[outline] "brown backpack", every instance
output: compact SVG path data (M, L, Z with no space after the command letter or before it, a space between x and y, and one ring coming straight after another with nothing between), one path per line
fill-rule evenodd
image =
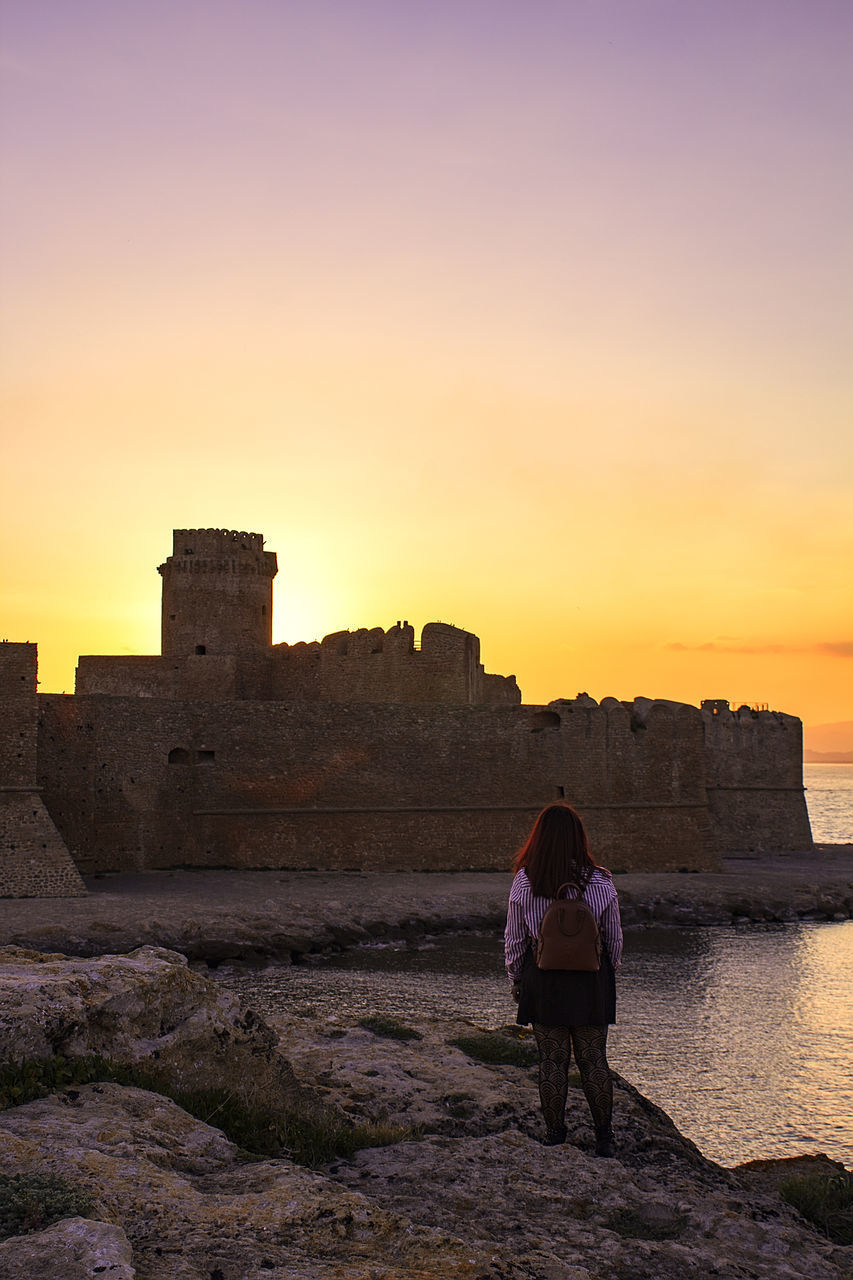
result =
M536 948L536 964L542 970L555 970L599 971L601 959L601 938L595 917L582 897L570 898L561 897L565 890L577 887L568 883L561 886L555 899L546 910L539 931Z

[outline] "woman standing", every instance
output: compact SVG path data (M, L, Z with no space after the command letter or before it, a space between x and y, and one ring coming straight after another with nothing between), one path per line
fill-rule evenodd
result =
M505 936L505 966L518 998L517 1023L532 1024L539 1054L539 1090L548 1146L564 1142L567 1134L565 1119L569 1063L573 1049L595 1129L595 1154L612 1157L612 1080L606 1056L607 1026L615 1021L615 971L621 964L622 934L617 895L610 872L596 864L590 855L586 831L580 817L568 804L552 804L543 810L515 861ZM567 896L581 896L597 920L602 943L601 965L597 971L540 970L533 951L545 910L565 884L572 886Z

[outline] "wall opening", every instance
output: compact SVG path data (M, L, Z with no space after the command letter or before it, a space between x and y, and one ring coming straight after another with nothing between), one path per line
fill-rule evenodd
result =
M196 645L195 650L196 655L202 656L206 654L206 645Z
M535 733L547 728L558 728L562 722L559 714L552 711L544 710L532 714L529 721L530 731Z
M188 750L183 748L178 747L170 750L168 754L168 763L172 764L189 763L190 759L190 754Z
M199 764L209 764L215 762L215 751L211 750L198 750L196 753L196 762Z

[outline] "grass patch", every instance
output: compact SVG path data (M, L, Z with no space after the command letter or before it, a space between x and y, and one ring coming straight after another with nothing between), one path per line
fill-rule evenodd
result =
M349 1158L359 1149L393 1144L411 1137L412 1131L401 1126L374 1123L352 1124L330 1109L298 1111L257 1103L248 1105L224 1089L189 1091L174 1091L170 1095L177 1104L197 1118L220 1129L237 1146L254 1157L276 1158L285 1155L297 1163L317 1168L336 1158Z
M500 1031L485 1031L461 1036L447 1043L458 1048L469 1057L488 1064L512 1065L526 1068L535 1065L538 1060L538 1053L534 1045L516 1036Z
M91 1083L106 1082L148 1090L167 1097L197 1119L221 1130L244 1154L256 1158L287 1157L300 1164L316 1168L337 1157L349 1158L354 1152L365 1147L389 1145L415 1137L413 1130L401 1126L369 1123L353 1124L330 1108L321 1106L293 1108L273 1097L247 1099L226 1088L186 1090L174 1087L163 1075L139 1065L127 1066L93 1054L88 1056L34 1060L0 1066L0 1110L25 1103L57 1091Z
M625 1208L613 1214L605 1224L607 1228L626 1238L660 1241L679 1237L687 1224L687 1218L681 1214L665 1220L653 1221L634 1209Z
M130 1077L142 1075L141 1071L123 1067L98 1055L67 1057L58 1055L51 1058L26 1060L21 1063L5 1063L0 1066L0 1110L26 1103L73 1086L107 1080L122 1084L137 1084L138 1080ZM152 1087L146 1083L138 1086L145 1088Z
M418 1041L423 1039L421 1033L392 1017L383 1015L371 1015L360 1019L357 1025L379 1037L402 1041Z
M49 1174L25 1173L9 1175L0 1173L0 1240L41 1230L64 1218L77 1216L88 1217L93 1210L94 1200L88 1192L78 1185L57 1175Z
M847 1171L831 1175L811 1174L791 1178L781 1184L779 1190L783 1199L795 1208L820 1231L835 1243L843 1245L853 1244L853 1174Z

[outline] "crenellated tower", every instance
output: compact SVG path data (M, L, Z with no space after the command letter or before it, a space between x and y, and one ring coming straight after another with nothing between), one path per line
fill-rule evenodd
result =
M162 655L242 654L268 648L272 641L272 581L277 572L277 554L265 550L262 534L218 529L173 530L173 553L158 569L163 578L162 601Z

